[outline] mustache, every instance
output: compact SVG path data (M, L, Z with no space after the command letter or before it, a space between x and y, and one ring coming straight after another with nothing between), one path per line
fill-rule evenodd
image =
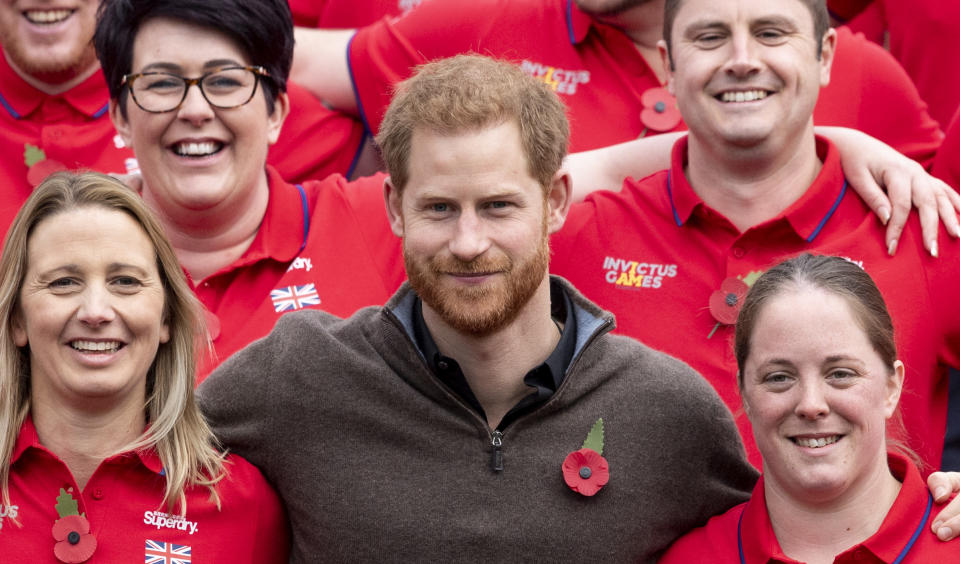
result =
M508 257L499 257L481 256L471 260L467 261L451 256L433 257L430 261L430 269L438 273L477 274L508 271L512 269L513 263Z

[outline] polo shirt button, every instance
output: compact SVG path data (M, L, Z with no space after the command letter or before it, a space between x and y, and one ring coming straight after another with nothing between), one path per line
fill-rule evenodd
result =
M94 490L93 494L93 498L96 500L102 500L104 496L103 489L98 487Z
M746 254L746 250L744 248L740 247L735 247L732 249L732 253L735 258L741 258Z

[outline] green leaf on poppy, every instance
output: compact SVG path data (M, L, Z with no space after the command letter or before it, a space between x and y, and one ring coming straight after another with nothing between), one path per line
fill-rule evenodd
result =
M750 288L763 273L765 271L759 270L757 271L752 271L745 276L739 278Z
M70 515L79 515L78 506L77 502L70 493L66 492L63 488L60 488L60 495L56 498L57 500L56 508L58 513L61 518Z
M24 161L27 167L31 167L38 162L45 160L46 156L44 151L38 147L28 143L25 144Z
M603 418L599 418L594 424L582 446L582 448L588 448L596 452L601 455L603 454L604 434Z

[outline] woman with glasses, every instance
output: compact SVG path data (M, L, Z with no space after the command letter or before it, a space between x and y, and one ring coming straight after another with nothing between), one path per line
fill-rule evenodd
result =
M96 173L60 174L49 177L33 192L19 212L7 236L0 261L0 561L6 563L56 563L203 562L278 563L287 562L288 534L281 502L259 472L243 459L219 452L209 428L194 401L195 349L201 346L199 308L163 230L139 197L118 181Z
M280 314L305 308L319 308L344 317L363 306L383 303L404 279L398 239L391 234L382 203L382 175L349 185L340 177L294 185L286 184L266 162L268 147L277 140L289 108L285 85L292 58L293 34L289 8L284 0L106 0L101 7L94 41L111 91L111 115L121 136L134 150L142 170L142 196L159 217L204 306L219 361L268 332Z
M893 325L882 296L871 278L861 267L844 258L803 254L763 273L747 293L737 320L734 349L739 370L737 376L745 410L763 458L763 473L750 499L676 541L660 563L665 564L809 563L944 563L960 561L960 544L940 542L932 529L940 507L926 487L910 453L892 440L887 430L896 431L898 405L907 368L897 358Z

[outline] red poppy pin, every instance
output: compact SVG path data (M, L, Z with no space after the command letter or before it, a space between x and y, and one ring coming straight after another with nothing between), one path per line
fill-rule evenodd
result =
M47 159L45 152L39 147L29 144L25 144L24 157L25 164L28 168L27 179L32 187L36 187L49 175L62 170L67 170L66 166L58 161Z
M709 310L717 322L709 334L707 338L711 338L718 328L722 325L731 325L735 324L744 299L750 287L762 273L762 271L753 271L743 277L729 277L722 281L719 290L713 292L709 299Z
M677 107L675 98L664 86L647 89L641 96L641 102L643 106L640 117L645 130L640 135L645 135L648 130L663 132L673 130L680 122L682 117Z
M609 480L609 464L602 455L604 430L602 417L595 422L581 448L568 454L562 465L562 471L565 482L572 490L585 496L594 496Z
M90 525L85 515L79 514L77 502L70 493L61 488L57 500L56 509L60 517L53 525L52 533L56 543L54 547L54 554L59 561L69 564L77 564L87 561L93 554L97 546L96 538L90 532Z

